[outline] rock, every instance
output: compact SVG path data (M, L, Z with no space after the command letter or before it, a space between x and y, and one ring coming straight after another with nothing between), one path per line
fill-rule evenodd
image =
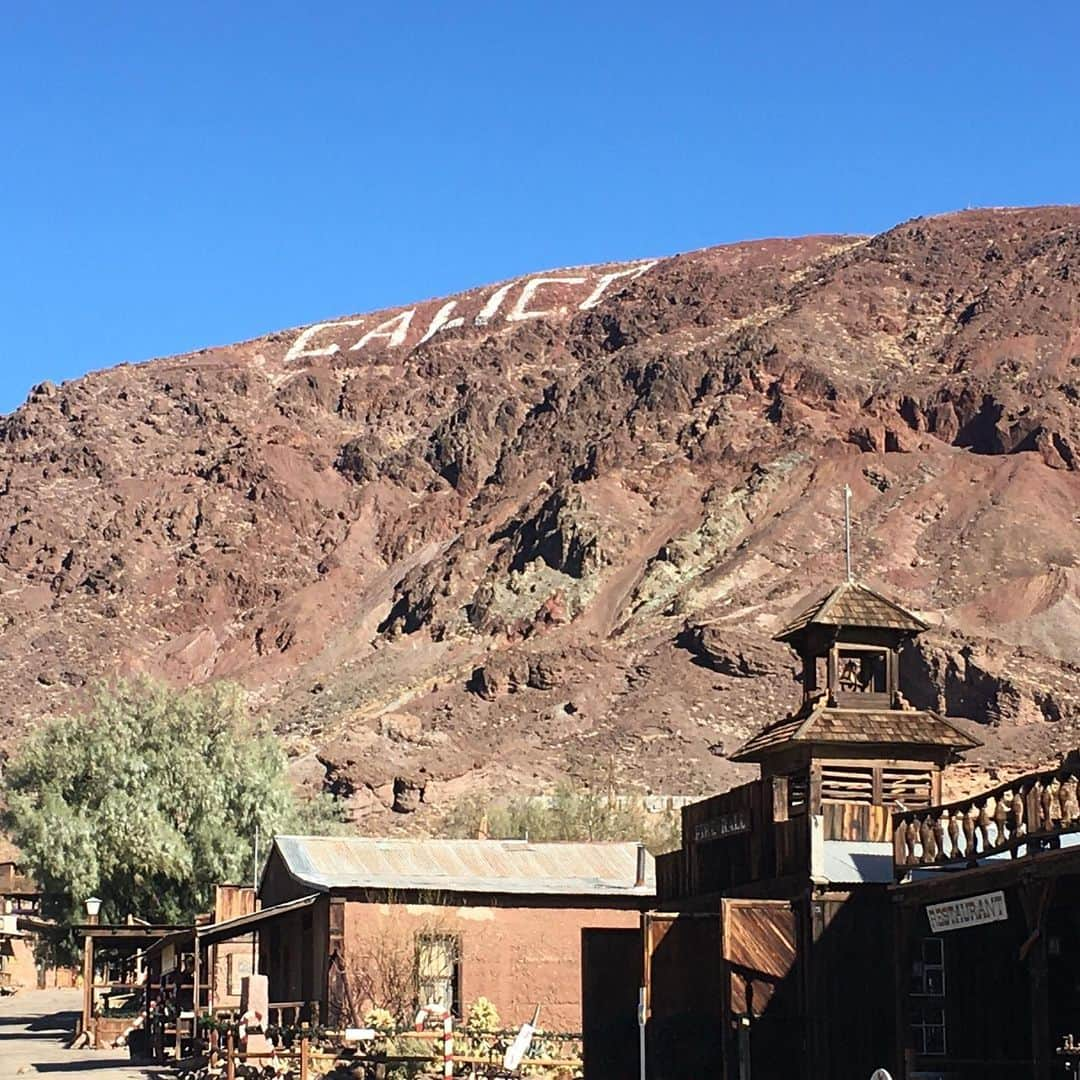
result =
M767 675L775 675L787 667L784 649L778 646L739 641L736 645L730 628L716 625L687 622L678 637L678 644L692 653L700 663L719 673L739 678L750 678Z
M381 735L396 742L420 742L423 735L423 722L419 717L406 713L394 713L379 717L378 730Z
M531 669L528 658L497 654L489 659L485 665L474 670L469 682L469 689L487 700L493 700L503 694L516 692L530 683Z
M554 658L548 656L535 658L529 662L527 682L528 686L540 690L550 690L562 685L564 674L558 663Z
M424 801L427 783L404 777L396 777L393 783L393 799L392 808L394 812L403 814L415 812Z

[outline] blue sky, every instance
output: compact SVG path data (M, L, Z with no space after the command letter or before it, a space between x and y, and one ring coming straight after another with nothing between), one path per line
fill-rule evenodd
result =
M445 293L544 267L665 254L754 236L880 230L909 217L971 206L1080 201L1080 82L1076 74L1080 6L1073 3L714 3L571 3L114 4L103 2L7 5L0 37L0 213L4 258L0 295L0 412L14 408L41 379L63 380L90 369L251 337L269 330Z

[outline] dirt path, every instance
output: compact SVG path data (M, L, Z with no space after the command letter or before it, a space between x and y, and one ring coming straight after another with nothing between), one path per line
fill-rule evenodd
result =
M149 1077L162 1077L162 1071L133 1066L122 1051L73 1051L66 1049L81 1002L81 990L24 990L12 996L0 998L0 1080L22 1077L52 1076L59 1080L65 1076L86 1074L94 1080L145 1080Z

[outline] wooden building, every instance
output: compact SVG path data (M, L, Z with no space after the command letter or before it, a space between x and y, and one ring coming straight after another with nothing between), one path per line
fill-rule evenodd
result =
M582 936L588 930L624 930L634 935L642 913L656 902L653 857L635 843L534 843L524 840L414 840L276 836L259 886L263 913L285 913L259 930L260 970L268 975L271 1003L297 1005L309 1016L331 1022L356 1022L374 998L405 1012L418 1004L439 1003L463 1017L478 996L492 1000L506 1024L524 1023L539 1003L547 1030L580 1032L582 1021ZM402 969L411 975L404 989L377 980Z
M184 1056L196 1034L196 1019L205 1016L233 1015L240 1008L242 980L257 970L257 938L244 922L258 914L255 888L241 885L217 885L213 910L198 917L194 925L161 938L146 950L142 958L145 975L142 986L141 1008L143 1036L137 1040L148 1056L157 1061Z
M83 999L78 1034L84 1035L90 1048L103 1049L125 1044L132 1033L141 1029L147 972L145 959L147 950L162 940L185 929L175 925L153 925L131 918L126 923L104 924L93 921L73 928L83 939Z
M657 860L658 908L643 921L650 1074L655 1080L691 1076L737 1078L800 1075L806 1079L866 1077L895 1058L893 950L889 889L893 876L893 809L929 806L940 799L942 768L978 742L935 712L913 708L904 697L899 653L926 626L919 618L865 585L847 581L808 607L776 636L800 657L803 696L798 710L766 725L731 757L760 765L760 778L683 809L683 848Z
M40 912L40 891L35 881L22 872L14 860L0 862L0 994L12 993L20 989L34 987L42 981L44 970L37 965L34 953L34 935L29 931L18 927L19 916L37 916Z
M1069 759L1056 771L1028 775L960 802L898 813L894 818L896 952L895 1025L899 1053L893 1075L898 1080L957 1080L990 1076L1004 1080L1077 1076L1080 1071L1080 819L1078 761Z

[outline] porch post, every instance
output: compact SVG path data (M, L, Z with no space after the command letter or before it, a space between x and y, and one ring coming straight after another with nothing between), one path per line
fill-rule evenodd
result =
M94 940L90 933L86 932L84 936L83 963L83 993L82 1030L92 1041L93 1037L92 1027L93 991L94 951Z
M1033 1080L1050 1080L1051 1055L1048 1010L1048 967L1045 925L1053 884L1053 880L1041 881L1026 880L1019 883L1018 890L1026 919L1029 936L1020 950L1020 960L1026 960L1028 972L1031 1025L1032 1074Z
M899 897L894 897L893 935L894 1003L895 1012L893 1074L896 1080L907 1080L907 1036L908 1032L907 1013L911 974L910 963L910 941L913 924L912 909Z

